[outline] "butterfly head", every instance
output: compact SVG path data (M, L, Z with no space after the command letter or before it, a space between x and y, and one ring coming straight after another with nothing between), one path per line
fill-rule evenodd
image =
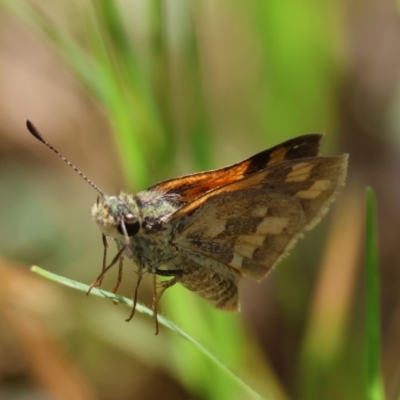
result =
M122 193L118 196L105 196L98 199L91 209L91 215L101 231L104 235L113 237L119 239L136 236L141 229L141 219L139 215L139 211L137 205L132 196Z

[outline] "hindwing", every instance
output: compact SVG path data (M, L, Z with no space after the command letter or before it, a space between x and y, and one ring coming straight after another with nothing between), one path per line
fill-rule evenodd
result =
M327 211L327 205L331 202L338 187L344 184L347 162L347 155L336 157L315 157L293 160L274 165L243 179L212 190L173 213L166 222L172 227L173 233L172 242L187 254L191 252L209 257L256 279L262 279L282 257L287 253L304 231L314 226Z

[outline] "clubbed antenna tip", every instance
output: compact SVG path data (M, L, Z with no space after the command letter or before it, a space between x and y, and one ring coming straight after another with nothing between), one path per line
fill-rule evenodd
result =
M30 120L27 120L26 123L27 128L32 135L37 139L43 143L46 144L46 143L35 126L34 125Z
M99 193L100 193L102 197L106 197L103 191L95 184L88 178L76 167L57 150L49 143L44 139L38 130L35 126L31 121L27 120L26 123L27 128L32 135L50 149L59 157L65 162L76 172L88 183Z

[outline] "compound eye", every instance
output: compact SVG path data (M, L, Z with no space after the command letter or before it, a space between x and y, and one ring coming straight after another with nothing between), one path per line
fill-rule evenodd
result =
M139 231L140 229L140 223L137 217L136 217L132 214L127 214L124 218L124 222L126 230L126 231L129 237L135 236ZM117 228L117 229L119 233L124 234L121 224L119 224Z

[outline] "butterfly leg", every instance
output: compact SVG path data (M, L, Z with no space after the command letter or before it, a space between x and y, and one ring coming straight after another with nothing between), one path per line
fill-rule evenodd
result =
M137 303L138 291L139 286L142 279L143 273L143 265L140 261L138 264L138 272L137 270L138 277L134 295L133 298L133 307L130 315L126 320L126 322L129 322L133 317L135 313Z
M157 275L153 273L153 302L152 307L155 320L156 329L155 334L156 336L159 332L158 315L158 304L162 296L167 289L171 287L176 283L178 282L179 276L180 275L178 275L171 279L167 281L162 282L160 291L157 294Z
M107 257L108 243L106 235L102 234L103 250L103 257L102 268L102 272L106 269L107 263ZM99 281L97 286L101 286L103 280L104 274Z
M117 293L119 287L122 280L123 266L124 257L122 255L119 259L118 272L118 276L117 281L112 291L112 293L116 294L116 291Z
M100 279L96 280L96 287L100 287L102 283L104 275L103 273L106 268L107 258L108 243L106 235L102 234L103 250L102 272L103 275L101 275Z
M112 293L116 294L122 280L123 266L124 257L122 255L119 260L118 271L118 276L117 281L112 291ZM118 303L118 302L115 298L113 301L113 302L116 306Z
M123 253L125 249L125 246L122 246L110 264L110 265L103 269L101 273L96 279L90 286L86 294L89 295L91 291L94 287L97 287L101 284L99 284L102 280L104 276L117 262L122 256Z

